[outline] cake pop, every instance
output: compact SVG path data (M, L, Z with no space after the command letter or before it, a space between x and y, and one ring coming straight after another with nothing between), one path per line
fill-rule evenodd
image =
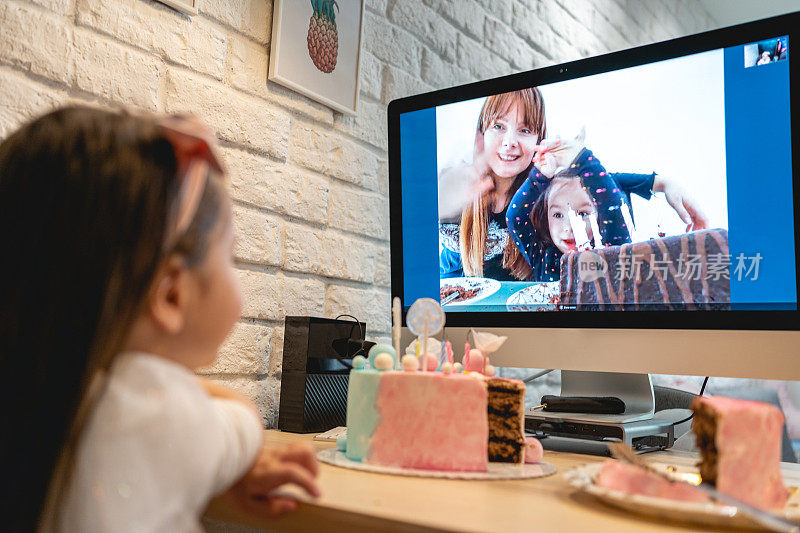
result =
M388 370L394 367L396 354L395 350L392 346L384 344L376 344L369 350L368 357L371 368L379 368L376 364L376 359L379 355L384 354L391 358L391 366L384 370Z
M469 351L468 356L463 360L464 369L469 372L483 372L484 366L484 358L483 353L479 350L474 348Z
M411 355L404 355L401 360L402 367L404 371L411 372L415 371L419 369L419 361L415 356Z
M525 463L536 463L540 462L543 456L543 447L539 439L532 437L525 437Z
M391 370L394 366L394 359L389 353L382 352L377 355L374 359L374 368L381 371Z
M434 371L438 368L439 364L438 357L432 353L428 353L426 359L426 371Z

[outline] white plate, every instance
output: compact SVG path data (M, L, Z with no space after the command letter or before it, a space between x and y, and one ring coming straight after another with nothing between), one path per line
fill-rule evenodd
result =
M557 310L558 303L560 298L560 281L555 281L551 282L541 282L530 285L514 293L507 299L506 306L508 311L520 312L521 311L546 311Z
M731 506L707 502L683 502L670 499L626 493L605 488L595 484L595 478L604 463L594 463L573 468L565 472L564 476L571 485L611 505L637 513L665 519L681 521L704 525L734 527L759 527ZM798 491L794 490L790 499L783 511L777 514L789 520L800 522L800 512ZM687 473L679 471L672 474L679 478ZM654 466L667 469L667 465L654 464Z
M440 288L445 285L459 286L467 290L478 289L478 293L467 299L450 302L444 305L459 305L470 304L483 299L493 294L499 290L501 286L500 282L494 279L477 277L457 277L455 278L448 278L440 279Z
M318 457L322 462L333 465L352 469L377 473L419 477L480 480L519 479L525 479L543 477L556 473L557 469L554 465L544 462L533 464L489 463L487 472L462 472L431 470L412 469L375 465L349 460L341 451L331 448L318 452Z

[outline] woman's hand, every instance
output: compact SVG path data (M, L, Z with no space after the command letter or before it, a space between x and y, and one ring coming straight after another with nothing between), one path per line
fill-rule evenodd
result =
M666 199L669 204L676 212L683 222L687 224L686 231L695 231L709 228L709 222L706 216L694 200L683 187L670 178L660 175L656 175L653 186L653 192L664 192Z
M226 492L226 497L232 500L245 511L266 518L274 518L297 509L297 500L291 497L273 493L278 487L290 483L298 486L311 496L317 498L321 494L316 482L319 466L314 451L305 443L294 443L286 446L275 448L263 447L251 469L232 487Z
M445 168L438 177L439 221L450 220L460 216L463 209L494 188L494 182L491 177L489 165L485 154L483 133L477 130L473 152L473 162L469 164L463 164Z
M479 132L475 134L475 146L472 157L472 164L464 164L445 168L439 176L439 221L449 220L460 216L464 208L494 188L494 182L490 175L489 164L486 160L486 156L483 149L483 134Z

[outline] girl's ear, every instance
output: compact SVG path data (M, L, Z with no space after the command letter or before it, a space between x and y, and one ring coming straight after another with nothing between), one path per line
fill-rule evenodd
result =
M159 270L153 284L148 301L149 311L157 327L169 334L178 334L182 329L185 322L185 306L188 296L189 286L187 272L179 258L173 257Z

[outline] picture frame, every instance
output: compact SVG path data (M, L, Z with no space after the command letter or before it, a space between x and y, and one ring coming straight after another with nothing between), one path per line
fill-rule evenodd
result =
M268 79L306 96L346 115L356 116L359 98L361 49L363 37L364 0L275 0L273 15Z
M198 5L200 0L157 0L160 2L178 11L185 13L189 15L196 15L198 12Z

